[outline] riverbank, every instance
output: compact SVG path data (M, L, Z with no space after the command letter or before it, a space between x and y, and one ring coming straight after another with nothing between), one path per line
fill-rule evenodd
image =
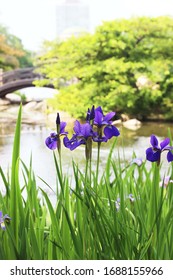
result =
M51 108L48 104L46 99L40 101L32 100L27 102L23 102L22 119L22 124L35 125L39 125L53 127L55 126L56 111ZM0 115L1 123L15 124L18 112L20 101L11 102L10 100L6 99L0 99ZM142 122L135 118L131 118L127 115L122 114L118 117L120 118L112 123L117 126L122 126L130 130L134 131L139 129L143 124L147 122L168 123L160 116L157 117L154 115L148 120ZM76 119L72 117L66 112L60 111L61 120L66 121L71 127Z
M46 100L44 100L39 102L35 101L32 101L25 104L23 104L22 117L22 124L39 125L45 125L49 124L49 126L51 126L55 124L55 120L56 112L53 112L48 106ZM8 100L4 100L0 99L0 117L1 123L9 123L14 124L16 123L17 113L18 115L19 104L11 104ZM65 121L69 123L70 123L74 122L74 120L68 113L64 112L60 112L61 118Z

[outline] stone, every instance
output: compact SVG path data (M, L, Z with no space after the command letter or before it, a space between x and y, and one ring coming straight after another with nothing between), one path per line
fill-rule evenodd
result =
M0 99L0 106L5 106L10 104L10 101L5 99Z
M112 125L115 125L123 123L122 122L120 119L118 120L116 120L112 122Z
M132 130L136 130L140 128L142 123L138 120L136 119L131 119L129 120L128 120L124 122L123 121L123 126L127 128L128 129Z
M21 99L22 98L18 95L14 93L11 93L6 95L6 99L13 103L17 103L15 102L20 103Z
M37 105L35 106L35 110L41 112L45 112L47 108L46 102L44 101L40 102L37 102Z
M129 116L125 114L121 114L121 119L122 121L126 121L129 120Z
M37 102L36 101L32 101L23 106L23 110L26 111L35 110L36 105L37 107Z

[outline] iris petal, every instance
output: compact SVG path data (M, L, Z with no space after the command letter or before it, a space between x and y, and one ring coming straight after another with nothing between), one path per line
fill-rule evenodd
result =
M103 116L103 111L100 105L99 108L98 106L95 110L95 114L97 112L100 112Z
M64 133L64 129L65 129L67 123L65 122L61 122L60 125L60 134L63 133Z
M169 162L173 161L173 155L170 150L167 154L167 158L168 162Z
M5 222L5 219L8 223L11 219L8 215L9 214L5 214L4 217L2 211L0 211L0 228L3 230L7 229L6 228L4 220Z
M2 222L0 224L2 230L5 230L6 229L5 224L6 223Z
M83 139L78 140L80 141L76 141L71 144L70 150L72 151L78 147L79 146L86 143Z
M143 162L142 158L134 158L131 162L131 164L138 164L136 165L141 166Z
M81 130L81 125L78 120L76 120L74 126L74 132L77 134L79 134Z
M110 126L106 126L104 129L104 133L107 139L110 139L114 136L119 136L120 134L119 130L114 126L112 125L108 125Z
M57 138L47 137L45 141L46 146L50 149L53 150L57 148Z
M81 134L84 138L88 138L88 137L92 136L92 134L91 125L88 123L81 125Z
M104 117L103 121L105 122L106 121L107 122L111 120L115 115L115 112L111 112L109 113Z
M102 125L103 115L100 111L95 111L94 125L95 124L99 126L101 126Z
M150 142L153 147L153 148L160 149L158 145L158 140L155 135L151 135Z
M64 143L64 145L65 147L70 149L71 151L75 149L82 144L85 144L85 140L83 139L79 139L79 140L74 136L73 135L72 139L69 140L68 137L64 137L63 141Z
M161 151L155 151L157 152L153 151L153 149L152 148L148 148L146 151L146 156L147 160L152 161L150 162L155 162L160 160L160 157Z
M64 145L66 148L70 148L71 143L68 137L64 137L63 141Z
M170 139L168 138L167 138L163 140L160 144L162 150L170 143Z

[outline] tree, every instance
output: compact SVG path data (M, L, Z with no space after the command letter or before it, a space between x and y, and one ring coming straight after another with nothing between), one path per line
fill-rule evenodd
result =
M93 35L87 34L77 38L73 37L64 42L54 43L49 45L49 50L38 59L43 64L40 70L50 79L60 91L57 97L58 108L65 110L74 115L81 117L86 108L94 104L97 106L100 105L107 111L114 110L120 113L125 113L136 116L141 119L147 118L153 114L164 114L168 118L173 118L173 80L172 76L173 72L173 19L168 17L149 18L144 17L140 18L133 18L129 20L117 20L103 23L96 31Z
M16 68L25 67L29 67L33 65L32 60L31 52L25 50L20 39L17 37L9 33L6 27L0 25L0 68L1 68L5 71L11 70Z

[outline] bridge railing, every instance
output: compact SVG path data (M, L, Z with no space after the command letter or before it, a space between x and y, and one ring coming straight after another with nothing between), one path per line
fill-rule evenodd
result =
M29 79L43 78L42 77L42 75L34 72L35 68L34 67L30 68L18 69L6 72L3 73L2 69L0 69L0 86L2 86L4 84L18 80Z
M39 80L45 79L45 76L41 74L35 72L35 68L22 68L24 69L19 69L7 72L0 71L0 98L4 98L6 95L6 94L14 92L14 91L22 89L22 88L33 87L35 86L34 81ZM43 87L54 88L54 85L51 83L44 83Z

